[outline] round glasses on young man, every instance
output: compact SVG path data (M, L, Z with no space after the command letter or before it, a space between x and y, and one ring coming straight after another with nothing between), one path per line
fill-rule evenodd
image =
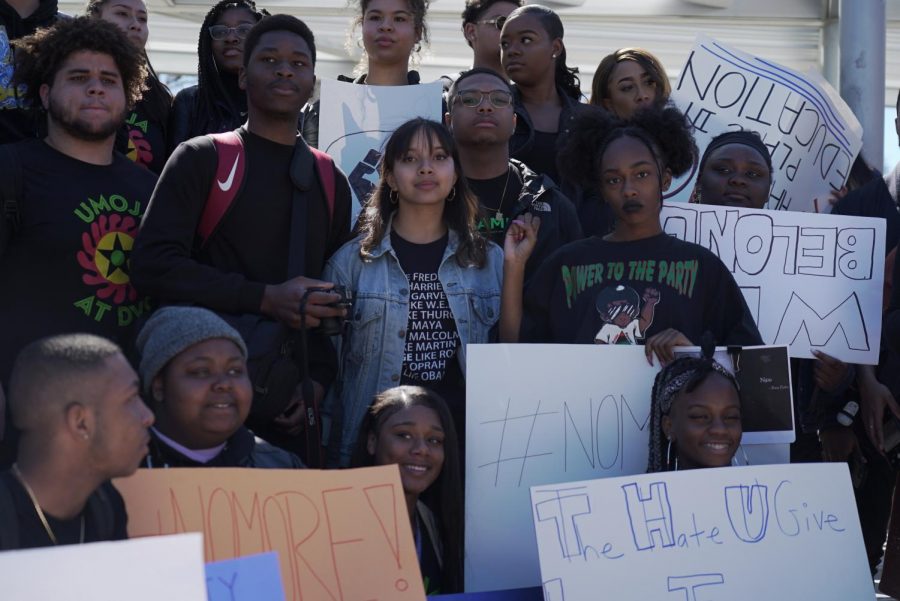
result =
M499 16L491 19L476 21L477 24L485 24L493 26L499 31L502 30L503 25L508 18L505 16Z
M211 37L215 40L222 40L227 38L230 34L234 34L239 38L244 40L253 26L252 24L242 24L235 27L230 27L223 25L214 25L209 27L208 30Z
M491 105L495 108L504 108L509 106L512 102L512 96L509 92L501 90L494 90L489 92L473 91L461 91L457 93L456 97L463 106L470 108L476 108L480 106L485 98L488 98Z

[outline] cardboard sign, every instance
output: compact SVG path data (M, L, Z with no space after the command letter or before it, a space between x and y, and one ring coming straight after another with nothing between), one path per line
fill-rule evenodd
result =
M761 346L757 347L736 347L732 349L717 346L713 358L736 377L741 393L742 445L781 443L792 443L795 439L791 377L788 351L787 347L781 346L774 347ZM674 352L676 357L689 356L701 357L701 347L677 347Z
M201 535L193 533L182 535L42 548L0 553L0 597L9 601L72 601L81 600L102 601L159 601L165 599L184 601L207 601L204 572Z
M467 349L466 472L466 591L482 591L534 586L540 582L537 552L532 531L528 490L533 485L641 473L647 469L650 395L654 378L659 368L648 365L642 346L586 345L468 345Z
M584 601L602 598L621 600L754 601L761 599L813 599L827 601L875 599L847 465L834 463L707 469L653 474L532 488L531 495L545 601Z
M701 35L695 42L671 98L693 124L695 138L701 155L713 137L726 131L747 130L758 132L769 150L773 165L773 183L767 207L772 209L827 213L829 192L843 186L862 143L862 127L836 91L817 73L802 74L762 58L747 54ZM696 166L690 175L673 184L674 200L688 200L697 177Z
M740 287L766 345L789 345L791 357L813 358L811 351L817 349L849 363L877 364L880 348L885 246L885 225L883 219L747 209L696 204L666 203L660 216L664 231L680 239L700 244L719 256Z
M129 535L133 537L193 531L204 532L205 559L210 562L277 550L287 600L312 599L365 599L424 600L424 592L398 469L394 465L362 469L329 471L220 468L140 469L134 476L114 482L125 499L129 517Z
M285 601L277 553L272 552L206 564L206 584L209 601Z
M352 224L365 201L378 184L380 160L384 145L394 130L408 120L420 117L442 122L442 86L439 82L406 86L372 86L322 79L320 95L319 148L330 155L348 177L354 200L351 219Z

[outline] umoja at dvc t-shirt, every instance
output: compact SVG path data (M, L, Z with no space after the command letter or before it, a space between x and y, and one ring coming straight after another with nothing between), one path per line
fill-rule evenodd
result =
M39 338L62 333L83 332L100 335L126 345L135 321L150 310L149 300L139 295L130 282L130 254L140 221L156 182L156 176L115 152L112 165L99 166L77 160L59 152L41 140L30 140L14 145L22 166L22 197L19 203L19 225L0 257L0 379L7 384L14 357L24 345ZM8 166L0 166L0 177L10 177Z

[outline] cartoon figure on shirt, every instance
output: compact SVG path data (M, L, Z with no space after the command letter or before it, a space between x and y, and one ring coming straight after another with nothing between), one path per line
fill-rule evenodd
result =
M595 344L637 344L638 339L644 339L646 331L653 322L655 307L660 302L660 292L654 288L646 288L642 298L631 286L617 285L604 288L597 296L595 306L604 323L595 337Z

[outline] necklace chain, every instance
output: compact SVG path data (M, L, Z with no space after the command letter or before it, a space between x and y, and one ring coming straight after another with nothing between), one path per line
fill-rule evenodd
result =
M37 515L53 545L59 545L58 541L50 526L45 514L37 500L36 496L31 488L24 478L16 463L12 465L12 473L24 488L32 503ZM80 522L80 533L79 544L83 544L85 537L85 518L82 511Z
M506 177L503 189L498 207L496 208L495 219L499 220L503 217L502 208L505 201L505 196L510 179L512 171L512 167L508 164L507 166ZM494 210L488 207L486 207L490 210Z

